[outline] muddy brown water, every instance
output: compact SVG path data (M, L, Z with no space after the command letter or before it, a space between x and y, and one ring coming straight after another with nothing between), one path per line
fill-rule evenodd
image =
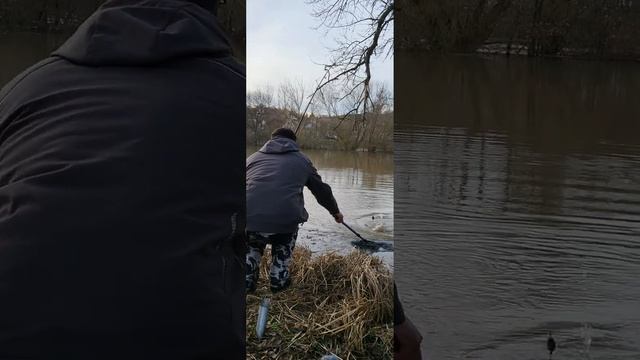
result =
M431 359L547 359L546 334L551 331L559 346L552 359L640 359L640 101L640 64L628 63L466 56L431 57L423 54L396 54L396 71L395 216L395 271L407 311L424 335L423 351Z

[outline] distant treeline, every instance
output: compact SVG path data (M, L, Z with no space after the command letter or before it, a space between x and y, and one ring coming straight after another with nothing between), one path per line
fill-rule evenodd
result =
M388 152L393 150L393 126L394 118L392 110L368 114L367 128L364 135L360 137L355 136L353 131L354 123L360 120L361 116L353 114L345 118L338 116L323 116L312 114L306 118L298 134L300 147L310 149L343 150L351 151L358 150ZM272 131L283 126L295 129L299 115L288 110L275 107L268 107L261 105L247 106L247 145L260 146L269 139Z
M397 0L396 5L396 44L399 48L428 50L436 52L451 52L468 53L480 51L508 54L525 54L531 56L576 56L603 59L640 59L640 0L435 0L431 1L411 0Z
M298 130L299 145L304 148L314 149L383 151L382 152L392 151L394 118L393 103L393 96L387 87L376 83L372 89L373 95L365 117L361 112L344 110L344 96L337 92L335 87L329 86L319 93L312 103L308 103L309 97L302 82L284 80L277 89L270 86L265 86L247 91L246 128L247 145L260 146L269 139L272 131L280 127L286 127Z
M105 0L0 0L0 32L28 32L51 33L71 33L92 13L102 4ZM244 0L221 1L218 17L228 33L240 57L244 57L245 30L245 13L246 9Z

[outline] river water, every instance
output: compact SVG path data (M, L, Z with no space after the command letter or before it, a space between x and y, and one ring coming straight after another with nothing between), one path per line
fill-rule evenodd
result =
M395 268L399 289L408 312L425 337L423 349L430 359L547 359L546 344L547 332L551 332L559 345L553 359L640 359L640 101L640 65L632 63L607 63L452 56L439 58L416 54L397 54L396 115L395 171L396 255Z

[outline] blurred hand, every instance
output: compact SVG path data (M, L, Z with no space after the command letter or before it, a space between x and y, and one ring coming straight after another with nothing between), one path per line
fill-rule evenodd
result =
M343 219L344 217L342 213L337 213L333 215L336 222L339 223L343 223Z
M405 319L404 322L394 327L394 338L395 342L394 357L395 360L421 360L422 358L420 345L422 341L422 336L417 329L409 319Z

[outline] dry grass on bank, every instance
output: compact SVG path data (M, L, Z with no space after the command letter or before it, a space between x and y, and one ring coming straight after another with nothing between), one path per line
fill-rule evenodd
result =
M357 251L345 256L331 253L313 257L308 249L298 247L294 252L294 258L291 269L293 284L287 291L272 295L268 288L268 270L270 254L267 250L263 259L258 292L247 297L247 359L319 359L324 355L333 353L344 359L392 359L393 317L393 290L392 275L379 259ZM255 329L260 299L267 296L272 298L265 338L260 341L256 338Z

